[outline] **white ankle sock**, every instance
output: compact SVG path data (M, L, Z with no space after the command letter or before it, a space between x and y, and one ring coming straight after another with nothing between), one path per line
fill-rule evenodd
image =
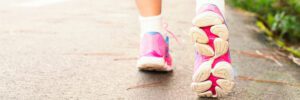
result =
M163 30L162 16L160 15L156 16L152 16L146 17L141 16L139 17L141 29L141 34L142 32L141 36L144 36L142 35L148 32L158 32L162 34Z
M213 4L217 6L220 10L223 15L225 15L225 0L196 0L196 10L200 9L203 5L209 4Z

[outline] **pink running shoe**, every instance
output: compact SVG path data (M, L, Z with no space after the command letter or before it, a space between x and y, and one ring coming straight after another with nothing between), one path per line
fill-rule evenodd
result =
M227 95L232 90L234 86L233 78L233 70L231 65L230 54L229 56L228 30L223 16L217 6L210 4L204 6L198 10L197 15L192 22L194 26L191 29L191 35L193 39L196 53L195 62L194 74L192 78L192 85L191 83L192 90L196 92L198 96L203 97L221 97Z
M160 33L156 32L149 32L145 34L144 35L142 38L140 48L140 53L141 53L140 57L137 62L137 66L140 70L159 71L171 71L172 69L172 59L169 53L169 39L167 36L165 40L162 35Z

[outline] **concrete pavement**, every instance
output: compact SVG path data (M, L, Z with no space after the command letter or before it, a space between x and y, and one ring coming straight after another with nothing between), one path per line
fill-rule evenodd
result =
M105 100L113 99L122 100L181 100L200 99L191 91L190 87L193 65L193 47L188 33L194 13L194 1L188 2L184 0L180 0L164 1L164 15L170 27L181 40L181 44L176 44L174 38L171 46L174 59L175 70L171 73L162 73L144 72L138 71L135 65L138 53L139 41L139 30L137 12L135 5L134 0L55 0L0 0L0 69L0 99L7 100L13 99L36 100L51 99L55 100L66 99L92 100L96 99ZM233 9L227 7L227 19L230 30L230 39L233 64L236 70L236 87L233 93L228 96L220 99L229 100L255 100L259 99L280 100L296 100L300 98L300 68L293 65L268 45L262 34L258 32L255 26L253 17Z

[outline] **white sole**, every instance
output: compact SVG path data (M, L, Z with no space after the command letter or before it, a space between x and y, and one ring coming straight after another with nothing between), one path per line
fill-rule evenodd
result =
M224 40L220 38L216 38L214 41L215 55L215 57L218 57L224 54L228 51L229 45L228 41Z
M214 67L216 68L210 69L212 64L205 64L204 65L205 61L194 74L193 77L193 81L191 85L192 90L199 96L202 97L222 97L226 95L231 92L234 86L232 68L230 64L226 62L220 62ZM214 95L213 96L212 92L208 90L210 89L212 85L212 81L208 80L208 79L211 74L213 74L215 77L220 78L215 82L219 85L215 87L216 94ZM201 68L203 69L200 69Z
M140 70L155 71L170 71L172 70L171 67L167 66L165 62L164 58L152 57L142 57L140 58L139 58L137 62L137 66Z
M203 27L207 26L218 25L222 24L224 21L224 19L219 15L211 11L209 11L199 14L193 19L192 24L199 27Z
M213 50L209 45L205 44L196 43L194 44L197 51L199 53L206 56L213 56L215 54Z
M221 25L216 25L212 26L210 30L211 32L219 37L224 40L228 40L229 32L227 26L224 24L219 24Z
M207 43L209 41L207 35L206 34L203 30L198 28L199 27L192 27L190 30L190 34L192 37L194 42L199 43Z
M217 63L213 69L212 67L212 63L214 59L227 53L229 45L227 39L228 41L228 30L225 24L223 24L224 22L223 18L221 17L217 14L213 12L204 12L194 18L193 23L198 29L197 31L194 26L190 32L195 44L196 51L200 54L207 56L211 56L212 57L209 61L202 63L199 67L195 72L193 76L193 81L191 85L192 90L197 93L198 96L203 97L221 97L226 95L231 92L234 86L233 77L233 71L232 67L230 63L224 61L220 62ZM205 32L200 28L197 27L205 27L207 26L211 26L211 27L210 31L217 36L219 38L215 38L213 42L215 50L214 50L207 44L209 39ZM214 75L213 76L218 78L219 79L215 82L219 85L215 87L216 94L214 96L212 92L213 91L209 91L212 85L212 81L209 80L210 75Z

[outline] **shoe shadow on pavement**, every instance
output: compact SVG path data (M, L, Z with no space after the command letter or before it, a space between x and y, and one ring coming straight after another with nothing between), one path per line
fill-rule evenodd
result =
M215 98L207 97L197 97L197 100L219 100L219 98Z
M136 80L135 85L132 85L126 89L129 91L131 91L131 96L129 97L137 97L141 99L147 98L156 99L160 99L164 100L164 98L167 99L166 95L168 95L168 91L175 86L174 85L172 82L174 78L173 76L173 72L167 72L149 71L143 71L139 70L135 75L137 79ZM154 98L156 97L161 97L159 98ZM138 98L133 98L136 99Z
M170 81L171 83L173 75L173 71L168 72L156 71L147 71L141 70L136 74L140 74L138 76L139 81L143 83L158 83L155 85L160 86L167 86ZM155 87L154 85L153 87Z
M159 86L163 86L168 87L168 84L172 82L173 75L173 71L166 72L160 71L147 71L141 70L137 73L140 74L139 77L139 79L144 81L144 82L148 83L151 82L149 83L153 82L160 83L156 85Z
M138 71L146 74L162 74L169 75L173 73L173 71L168 71L170 72L164 71L150 71L144 70L140 70Z

